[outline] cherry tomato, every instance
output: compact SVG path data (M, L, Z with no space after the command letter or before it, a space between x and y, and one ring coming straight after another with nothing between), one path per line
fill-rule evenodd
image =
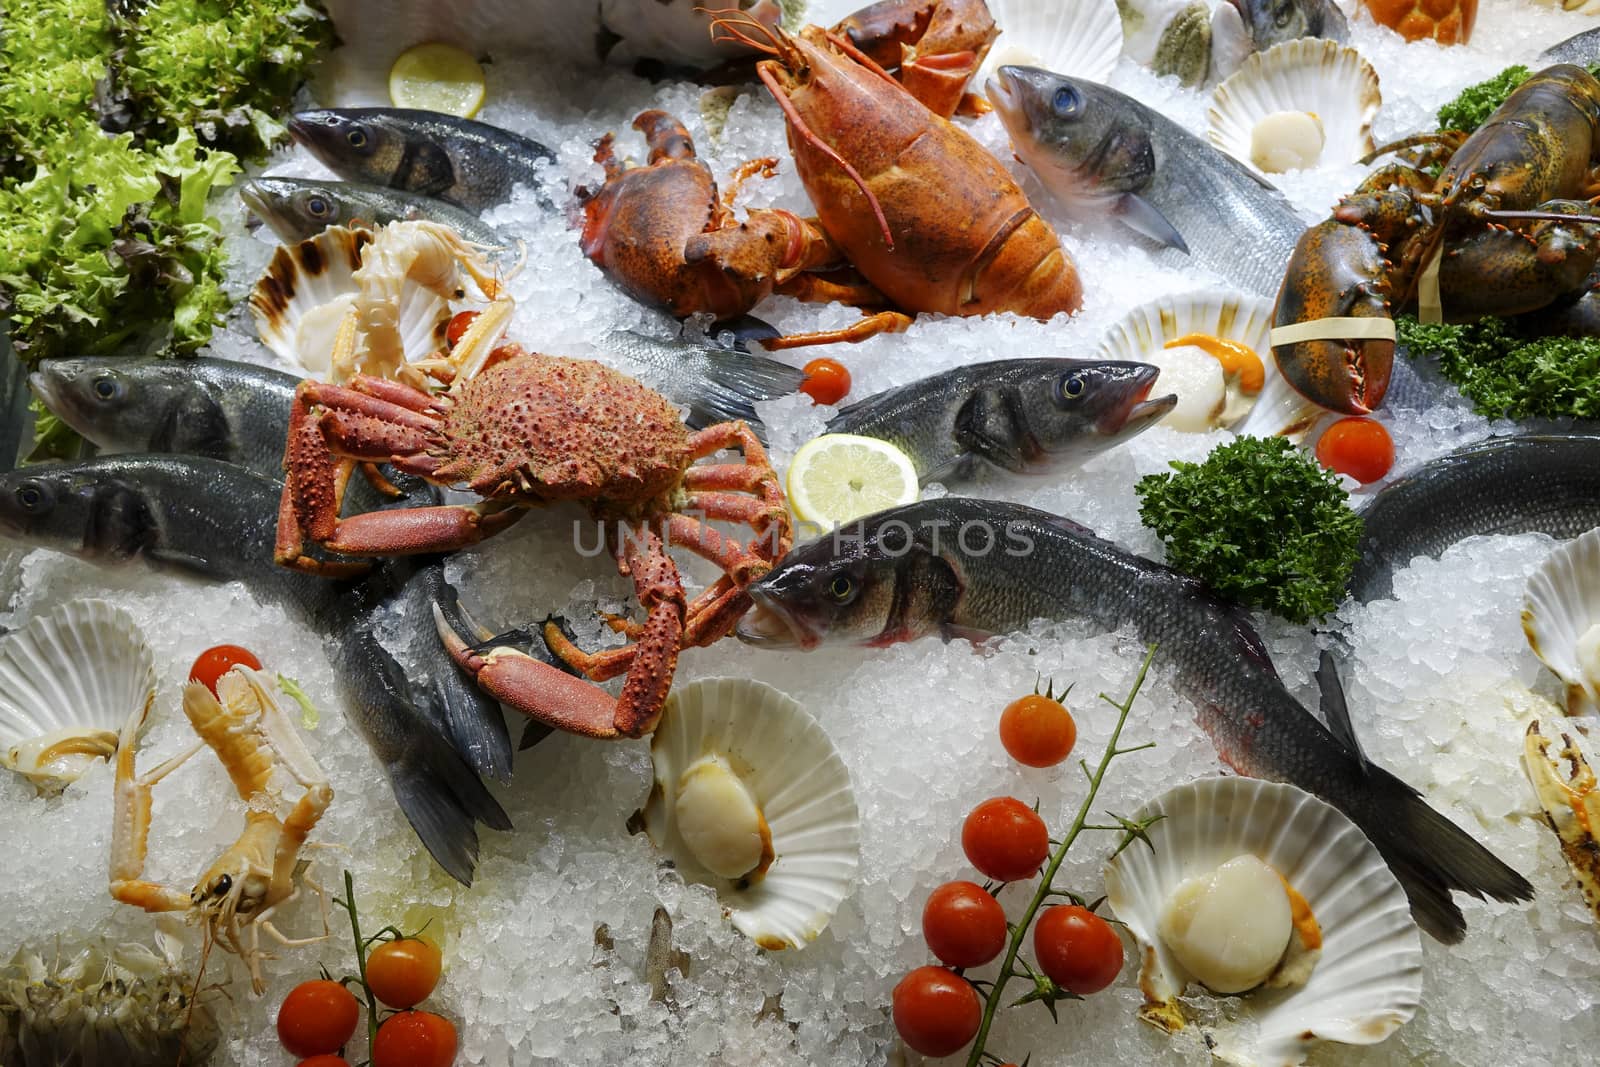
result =
M977 993L969 983L946 968L931 965L915 969L905 976L892 993L893 1017L896 1028L906 1045L925 1056L938 1057L954 1053L972 1040L980 1024L981 1008Z
M1076 742L1076 726L1071 714L1058 700L1039 694L1032 694L1014 701L1003 710L999 726L1001 743L1013 760L1030 767L1049 767L1060 763L1070 754Z
M372 1047L371 1067L448 1067L453 1063L457 1048L457 1035L454 1025L442 1017L426 1011L403 1011L390 1017L380 1025Z
M1007 930L1003 908L994 897L980 886L970 881L953 881L937 887L928 897L922 919L924 937L930 950L944 963L953 967L975 967L988 962L997 956L1005 945Z
M446 329L446 338L448 347L452 349L458 344L461 338L479 316L480 312L474 311L464 311L456 314L450 319Z
M236 665L242 665L258 670L262 668L260 662L249 650L237 645L225 644L212 647L201 653L192 666L189 674L190 680L202 682L215 696L218 679Z
M382 943L371 952L367 965L368 984L379 1001L391 1007L402 1009L412 1008L426 998L435 988L441 973L440 950L429 941L409 938Z
M849 393L851 386L851 377L847 368L837 360L824 357L809 361L803 368L804 378L799 388L813 399L814 404L835 405Z
M984 876L1004 883L1031 877L1044 861L1049 851L1048 830L1039 815L1015 798L1001 797L987 800L972 810L963 826L962 845L968 859Z
M300 1062L296 1067L349 1067L348 1061L341 1056L333 1054L322 1054L311 1057Z
M304 1057L337 1052L351 1037L357 1025L359 1010L356 998L340 983L328 980L311 980L296 986L286 997L277 1016L277 1030L283 1046L294 1055Z
M1120 938L1108 922L1085 908L1073 905L1046 908L1035 923L1033 939L1035 956L1041 970L1061 987L1081 997L1095 993L1110 985L1120 972L1125 957Z
M1317 460L1324 466L1338 473L1347 474L1363 484L1374 482L1385 476L1393 466L1395 457L1393 441L1382 424L1368 418L1348 417L1335 422L1318 439L1315 450Z

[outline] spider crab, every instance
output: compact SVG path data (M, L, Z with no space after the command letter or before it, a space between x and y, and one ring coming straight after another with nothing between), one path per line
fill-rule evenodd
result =
M135 750L148 705L132 714L123 729L116 759L114 817L109 889L114 899L152 913L182 912L206 925L208 935L248 963L255 994L262 994L260 934L264 931L287 947L309 944L328 938L327 894L307 876L311 862L300 858L307 839L333 798L332 788L291 721L272 695L270 682L260 673L241 665L218 679L216 696L201 683L190 681L183 694L183 710L201 741L142 776L136 776ZM243 833L203 874L191 890L165 886L143 878L155 785L208 745L226 769L241 799L249 805ZM324 933L310 938L288 939L271 922L275 913L298 898L303 884L319 893ZM280 768L304 791L286 814L280 815L282 796L271 780Z
M1548 317L1589 291L1588 279L1600 256L1594 195L1600 191L1600 81L1579 66L1555 65L1526 80L1470 137L1455 131L1412 138L1378 150L1369 159L1396 149L1415 149L1410 159L1377 168L1325 221L1309 228L1295 246L1278 296L1271 342L1279 369L1294 388L1321 406L1349 415L1366 414L1381 404L1392 370L1395 341L1391 312L1413 305L1423 321L1466 322L1485 316L1540 315L1524 323L1542 332L1559 325ZM1436 179L1425 168L1433 163L1443 166Z
M680 648L708 645L729 634L751 604L745 592L791 544L792 534L780 482L758 439L745 423L721 423L691 433L667 399L633 379L595 361L547 356L504 344L477 361L461 350L496 334L478 328L510 314L497 304L475 324L476 340L459 342L450 362L459 369L448 392L432 393L386 379L358 375L343 387L307 379L296 390L285 454L286 480L280 507L276 559L281 565L327 574L331 565L302 554L308 540L341 555L379 556L451 551L503 530L533 506L566 500L587 501L623 574L631 577L645 621L611 620L634 644L590 654L576 647L553 621L545 625L544 638L554 655L595 683L628 674L618 697L516 649L472 647L439 619L440 631L454 659L490 695L542 723L595 738L639 737L654 729L670 687ZM340 518L343 489L355 465L381 462L444 486L460 486L485 498L477 504L390 510ZM718 565L724 576L690 601L667 546L678 546ZM707 525L707 519L748 525L756 535L747 546ZM727 448L742 452L743 463L696 463Z

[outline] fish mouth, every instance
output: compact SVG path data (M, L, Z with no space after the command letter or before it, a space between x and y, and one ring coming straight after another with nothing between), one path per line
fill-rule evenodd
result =
M61 395L50 377L43 371L36 371L28 374L28 382L33 391L50 411L60 417L63 406L61 402Z
M1003 67L987 80L984 87L987 100L1000 116L1004 124L1009 128L1020 112L1020 105L1014 86L1014 75L1009 73L1009 68Z
M284 122L288 132L295 141L307 146L311 145L311 139L315 124L304 119L299 115L292 115Z
M246 181L239 186L238 194L248 211L246 222L247 229L253 233L263 225L268 216L270 205L266 196L253 181Z
M767 593L753 588L747 591L756 606L740 620L734 631L738 639L747 644L769 648L797 648L806 652L821 644L821 638Z
M1158 370L1141 386L1130 393L1125 404L1110 412L1099 421L1096 429L1104 436L1115 438L1131 437L1155 424L1175 407L1178 401L1177 394L1170 394L1149 400L1149 395L1156 385L1159 374Z

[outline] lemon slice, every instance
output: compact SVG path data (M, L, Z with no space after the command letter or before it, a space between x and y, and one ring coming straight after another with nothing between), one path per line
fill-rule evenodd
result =
M919 479L909 457L894 445L879 439L847 434L825 434L806 443L797 453L788 471L786 485L790 506L799 520L826 528L844 524L865 515L891 507L915 502L919 497Z
M485 76L482 68L469 54L454 46L437 42L416 45L401 54L392 67L389 76L389 91L393 104L398 107L432 110L466 118L474 116L482 106L485 96Z

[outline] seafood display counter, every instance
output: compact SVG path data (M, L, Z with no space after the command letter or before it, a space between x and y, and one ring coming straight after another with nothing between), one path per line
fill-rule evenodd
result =
M1594 715L1600 698L1600 26L1584 2L1466 1L1412 8L1373 0L811 0L395 3L17 0L0 20L0 685L0 1066L443 1067L452 1064L1537 1064L1586 1061L1600 1036Z

